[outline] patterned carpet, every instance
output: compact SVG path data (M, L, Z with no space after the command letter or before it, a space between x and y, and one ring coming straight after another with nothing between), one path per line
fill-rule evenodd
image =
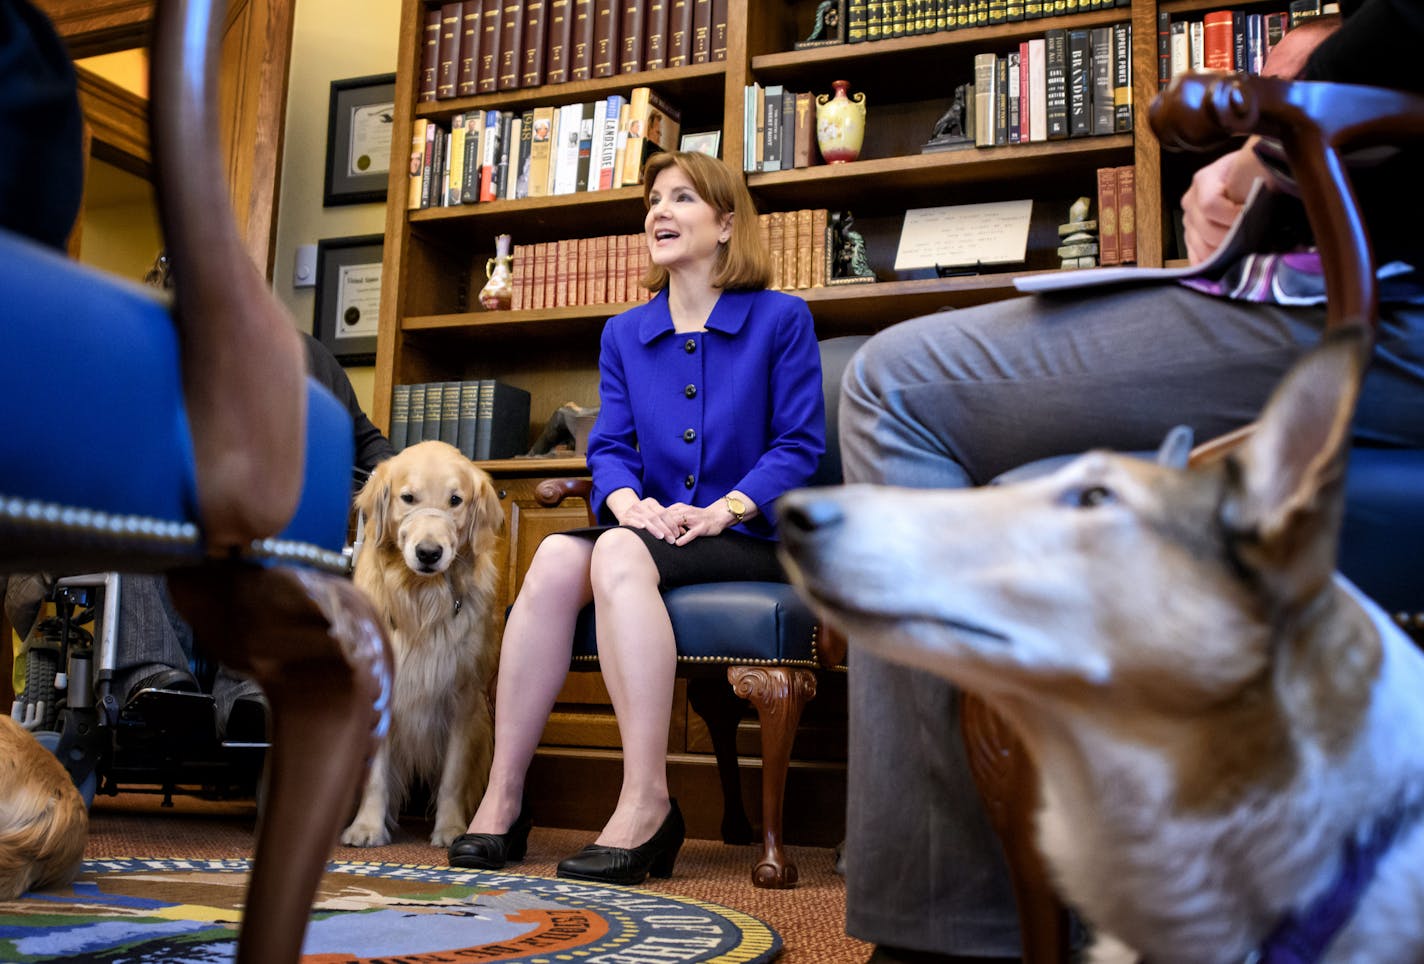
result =
M769 923L781 936L785 948L779 960L791 964L854 964L865 961L872 949L844 934L844 883L834 872L832 851L825 848L789 847L800 870L800 883L790 891L771 891L754 888L749 878L757 848L727 846L718 841L688 840L681 852L671 880L650 879L644 886L649 890L712 902L747 913ZM250 802L212 802L177 796L173 809L162 809L159 797L135 794L95 799L86 859L122 857L178 857L223 859L250 856L255 810ZM429 825L407 821L391 846L371 849L336 847L331 856L336 861L430 864L443 863L443 854L428 845ZM591 833L536 827L530 837L528 858L508 870L537 877L552 877L558 860L592 841Z

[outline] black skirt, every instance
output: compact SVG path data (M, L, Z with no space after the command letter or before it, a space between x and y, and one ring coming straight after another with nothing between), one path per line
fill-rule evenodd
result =
M713 537L700 537L685 546L676 546L655 537L643 529L623 526L639 536L648 549L660 576L660 588L664 590L687 584L737 581L787 582L787 578L776 556L777 543L730 530ZM561 534L594 541L602 534L619 526L599 526L571 530Z

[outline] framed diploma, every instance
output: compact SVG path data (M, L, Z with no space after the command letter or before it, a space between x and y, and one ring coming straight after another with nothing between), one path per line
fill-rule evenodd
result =
M375 358L379 313L384 239L382 235L367 235L322 240L318 242L315 303L314 334L343 365L373 364Z
M331 81L324 192L324 206L386 201L394 115L395 74L385 74Z

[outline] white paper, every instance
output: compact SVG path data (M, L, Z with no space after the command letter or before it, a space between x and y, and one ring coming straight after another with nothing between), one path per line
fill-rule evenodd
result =
M347 177L388 172L393 121L393 103L363 106L352 109Z
M378 328L382 262L364 265L340 266L338 280L338 297L335 339L376 336Z
M1032 200L1011 201L907 210L894 268L898 271L927 268L987 264L1019 263L1025 261L1032 205Z

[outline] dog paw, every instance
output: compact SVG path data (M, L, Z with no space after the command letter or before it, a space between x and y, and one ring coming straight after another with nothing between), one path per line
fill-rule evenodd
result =
M434 830L430 839L431 845L438 848L447 848L453 843L455 839L465 832L465 824L445 826L437 826Z
M390 842L390 836L383 825L366 823L358 821L351 825L342 832L340 839L342 843L349 846L364 847L384 846Z

